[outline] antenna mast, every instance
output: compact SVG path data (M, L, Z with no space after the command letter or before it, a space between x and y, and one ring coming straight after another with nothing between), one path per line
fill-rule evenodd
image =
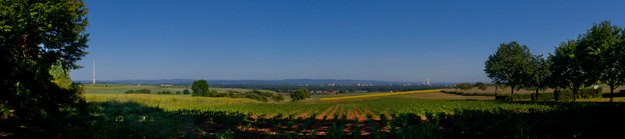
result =
M93 60L93 84L95 85L96 84L95 79L95 60L93 56L94 55L91 55Z

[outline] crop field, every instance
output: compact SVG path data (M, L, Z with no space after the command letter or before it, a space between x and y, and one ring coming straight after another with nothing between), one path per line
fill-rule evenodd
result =
M336 137L340 138L362 136L373 138L399 137L408 138L416 137L451 138L471 136L478 137L572 137L582 134L611 132L621 128L601 128L601 131L571 128L574 124L591 124L608 120L615 120L619 115L623 115L623 104L609 105L605 103L587 102L571 103L537 102L510 102L487 100L469 99L482 96L463 96L438 92L423 91L419 93L408 93L404 92L399 95L384 95L372 96L372 92L363 97L346 98L330 100L320 100L324 98L312 98L306 101L296 102L265 103L243 98L222 98L192 97L188 95L110 94L87 94L86 97L95 115L100 115L101 119L90 124L99 131L87 131L92 135L103 137L157 137L161 136L202 137L249 138L265 137L331 138ZM598 113L612 111L616 114L606 116ZM426 95L434 93L433 99L414 95ZM554 126L553 123L558 123L557 128L546 129L542 126ZM551 119L538 123L535 118ZM163 131L155 130L148 127L161 127ZM451 98L456 99L443 100L440 96ZM485 128L480 126L482 124L493 125ZM597 111L597 114L578 111L581 110L589 112ZM573 113L579 116L568 116ZM616 101L624 99L620 96ZM524 129L519 132L517 128Z
M346 96L337 97L323 98L318 99L320 100L337 100L346 99L363 98L376 97L387 96L398 95L411 94L420 93L433 92L437 92L442 90L440 89L436 89L434 90L426 90L412 91L402 92L388 93L384 93L370 94L364 95Z
M389 93L367 93L343 95L328 95L322 98L309 98L303 101L263 102L245 98L227 98L193 97L189 95L122 94L114 90L139 89L146 87L114 86L105 87L89 87L93 90L109 90L109 92L88 92L85 96L87 103L87 114L57 118L55 123L42 123L50 127L31 127L25 126L23 130L54 129L37 135L41 135L75 138L160 138L164 137L185 138L360 138L464 138L468 137L481 138L563 138L586 137L608 137L625 129L620 124L625 123L625 97L619 94L615 99L616 103L605 103L605 98L586 99L576 103L514 101L494 101L491 96L466 96L444 93L433 90ZM5 131L18 136L29 137L29 134L16 135L19 131ZM174 87L168 88L154 87L150 89L184 89ZM17 123L0 123L6 125L24 126ZM341 99L329 99L335 97Z

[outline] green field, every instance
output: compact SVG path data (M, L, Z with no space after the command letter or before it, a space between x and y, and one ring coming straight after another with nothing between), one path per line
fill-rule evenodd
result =
M128 90L150 89L153 94L156 94L156 92L165 91L172 91L170 92L174 93L177 91L182 91L188 88L191 92L191 87L183 86L169 86L147 85L130 85L108 84L99 84L95 85L91 84L87 84L83 86L86 88L86 93L89 94L122 94ZM215 90L220 92L233 91L238 92L242 92L253 91L249 89L231 88L212 88L211 86L210 90ZM258 91L267 92L273 92L275 91L264 90L260 90Z
M605 103L606 98L598 98L579 100L589 102L563 103L559 102L497 101L479 96L466 96L436 92L336 100L321 101L320 98L360 95L383 94L381 93L370 93L335 95L326 95L307 99L303 101L263 102L245 98L225 98L193 97L189 95L126 94L120 93L130 89L150 89L154 92L167 90L172 91L182 90L186 87L173 87L122 85L86 86L88 92L85 96L87 103L86 111L63 117L35 121L49 121L54 123L37 123L34 127L8 121L1 121L3 125L22 127L19 131L4 129L0 125L0 131L12 136L31 137L52 136L72 138L159 138L163 137L184 138L359 138L464 138L468 137L481 138L542 138L609 137L625 129L620 124L624 123L625 109L624 96L615 97L616 103ZM212 88L218 90L249 91L244 89ZM33 131L40 133L27 135Z

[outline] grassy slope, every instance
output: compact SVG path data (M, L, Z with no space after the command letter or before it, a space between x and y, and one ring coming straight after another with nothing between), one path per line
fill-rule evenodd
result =
M164 87L152 85L129 85L107 84L96 84L98 85L96 85L88 84L83 86L87 89L87 94L122 94L128 90L150 89L153 94L155 94L161 91L172 91L170 92L174 93L177 91L183 91L184 89L188 89L191 91L191 87L184 87L178 86ZM225 92L229 90L235 91L238 92L244 92L251 91L250 89L228 88L210 88L210 90L216 90L220 92ZM261 90L259 91L268 92L272 92L274 91L265 90Z

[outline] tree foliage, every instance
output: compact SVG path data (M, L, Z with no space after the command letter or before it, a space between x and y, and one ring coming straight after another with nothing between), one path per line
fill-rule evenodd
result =
M183 90L183 94L186 95L190 94L190 91L188 89L184 89L186 90Z
M459 83L461 84L457 84L456 87L459 89L464 90L468 90L474 87L469 83Z
M290 92L290 95L292 99L292 101L302 100L308 98L310 98L310 94L308 90L309 89L303 88L296 90Z
M604 21L595 25L580 37L580 46L584 49L583 53L585 57L583 59L585 64L587 64L587 69L599 75L599 80L604 83L610 86L610 102L612 102L614 88L623 85L625 78L625 30L620 27L611 25L609 21Z
M528 64L528 68L524 68L526 69L525 73L527 73L526 80L524 83L524 86L529 89L534 89L536 94L535 95L537 98L539 95L539 90L548 88L551 82L551 72L549 69L550 65L551 65L550 61L546 60L547 59L542 58L542 55L534 55L530 60Z
M524 45L521 45L515 41L508 43L502 43L498 49L495 54L489 56L488 60L485 63L485 71L488 77L492 79L496 84L504 84L509 86L512 88L511 95L514 96L514 90L518 90L523 88L523 83L526 82L528 74L527 75L528 62L532 58L532 54L529 51L528 47Z
M555 54L550 54L549 59L552 63L550 69L552 72L552 76L554 79L555 86L565 88L570 88L573 92L573 100L575 101L580 87L592 85L597 81L598 75L596 72L590 71L593 69L588 67L593 65L585 62L584 58L586 58L585 54L580 54L585 50L579 50L585 48L579 47L579 40L570 40L561 43L559 47L556 47Z
M79 60L87 53L82 50L88 47L87 43L89 34L84 33L88 24L86 19L87 9L84 2L80 0L64 1L29 1L5 0L0 2L0 30L1 34L0 39L0 72L0 89L0 105L14 110L17 115L25 116L42 112L49 114L55 114L59 112L59 108L71 106L84 102L79 84L68 84L67 80L59 79L64 77L51 75L51 71L55 68L52 73L61 73L56 71L75 69L82 67L74 63Z
M271 100L279 102L284 101L285 98L281 95L279 94L277 95L273 95L271 98Z
M476 87L479 87L477 88L481 90L484 91L488 88L486 84L480 84Z
M208 96L208 97L212 96L210 91L209 90L209 86L206 80L195 80L192 85L192 89L193 91L192 96Z

